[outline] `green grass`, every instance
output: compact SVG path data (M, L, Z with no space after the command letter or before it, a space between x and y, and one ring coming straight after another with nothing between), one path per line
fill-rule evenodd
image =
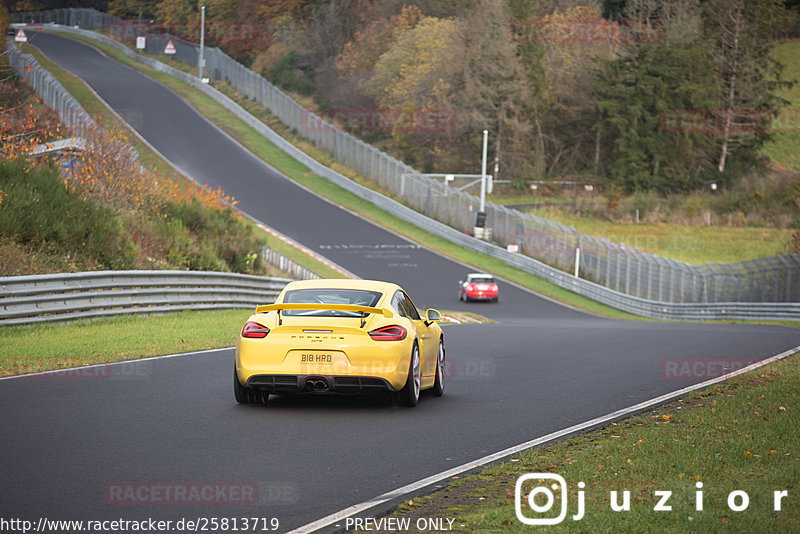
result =
M793 230L754 227L702 226L687 226L674 224L648 223L634 224L617 222L601 221L591 218L565 214L558 209L536 210L537 215L574 227L580 232L599 237L605 237L614 242L620 242L647 252L693 264L716 262L729 263L757 257L785 254Z
M231 346L235 343L237 333L253 310L208 311L188 311L152 316L133 314L119 317L95 320L83 320L59 324L45 324L32 326L0 327L0 376L4 376L102 363L135 359L174 353Z
M554 473L564 477L568 491L568 518L553 530L561 532L797 532L800 527L800 508L796 499L800 477L800 433L796 432L800 421L800 359L796 355L642 414L549 446L532 449L480 472L451 482L447 488L403 505L391 515L402 517L454 517L458 532L515 533L525 528L516 518L514 502L516 480L525 473ZM743 512L730 511L726 497L734 490L747 491L751 505ZM616 490L621 500L623 490L630 490L631 510L616 512L609 509L609 491ZM585 482L585 517L577 521L571 520L577 509L577 483ZM657 490L673 491L669 502L673 511L654 511ZM773 511L773 491L789 490L780 512ZM703 482L703 511L696 510L696 482ZM523 485L523 496L534 486ZM559 510L560 499L552 509ZM527 516L536 517L529 508Z
M93 320L78 320L70 322L8 327L0 327L0 377L50 370L121 361L185 352L233 346L239 331L246 320L253 312L253 308L216 311L187 311L155 315L132 314L118 317ZM447 316L452 316L462 322L477 323L493 323L479 314L441 310L445 317L442 324L454 324Z
M800 172L800 122L797 117L800 112L800 59L800 42L786 42L775 47L774 58L784 65L782 79L795 82L794 86L789 88L783 88L776 94L789 102L781 111L777 123L786 125L786 131L774 133L774 138L764 146L763 153L776 163Z

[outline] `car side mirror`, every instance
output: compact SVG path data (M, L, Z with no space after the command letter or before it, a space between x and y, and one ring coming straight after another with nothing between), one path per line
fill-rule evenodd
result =
M434 322L442 320L442 316L440 312L434 309L428 309L426 312L426 321L429 322Z

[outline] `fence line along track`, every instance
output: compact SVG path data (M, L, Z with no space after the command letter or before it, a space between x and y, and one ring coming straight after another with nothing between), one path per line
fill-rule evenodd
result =
M558 223L489 203L487 207L487 223L500 243L517 244L526 254L509 253L505 247L467 236L473 223L475 198L431 179L307 111L264 79L215 49L207 49L207 67L213 78L226 80L238 91L263 105L290 127L329 151L339 160L399 195L408 205L401 204L356 183L316 161L286 141L226 96L193 76L133 51L110 37L77 28L61 26L55 29L100 40L118 48L132 58L184 81L204 92L314 172L394 215L469 249L488 254L516 267L612 307L647 317L677 319L725 319L800 320L800 255L775 256L730 264L689 265L583 234ZM126 22L96 11L69 9L23 15L22 19L43 22L65 21L69 24L102 29L110 24L125 26ZM173 38L179 57L189 62L197 60L196 45ZM574 269L575 248L581 248L580 279L564 272Z

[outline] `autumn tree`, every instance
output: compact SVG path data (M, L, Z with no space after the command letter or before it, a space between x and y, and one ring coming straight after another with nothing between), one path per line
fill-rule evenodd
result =
M518 48L511 31L511 15L507 8L507 3L501 0L478 0L465 18L463 40L463 60L460 84L454 102L457 113L457 130L463 137L475 159L471 162L474 168L480 153L481 132L485 129L489 131L493 146L493 155L497 157L505 177L524 178L530 175L542 176L546 169L546 137L540 111L528 81L528 74L518 53Z
M160 23L168 27L186 24L190 17L195 11L192 0L162 0L156 8L156 14Z
M701 0L672 0L661 5L659 22L663 33L663 38L665 46L682 45L698 42L702 38L703 26Z
M399 146L413 145L416 153L428 162L422 166L430 170L438 157L446 157L450 147L450 131L453 126L451 96L458 62L455 57L459 26L455 20L424 17L411 28L404 30L395 27L395 40L388 49L375 63L373 76L364 83L364 90L374 98L381 109L389 111L387 116L400 118L388 126L393 142Z
M2 35L5 35L8 27L11 21L8 11L4 5L0 3L0 31L2 31ZM5 41L4 40L0 47L0 53L5 53L6 47Z
M206 9L206 17L211 20L235 20L239 9L240 5L244 3L239 0L200 0L197 7L198 11L204 5Z
M304 14L311 4L312 0L284 0L280 1L270 0L259 0L256 10L258 18L274 23L277 23L280 18L287 17L296 21L301 20Z
M623 32L619 24L602 18L599 9L581 6L551 13L530 22L529 39L540 39L539 45L543 51L541 63L545 80L540 92L547 126L551 133L548 154L549 168L558 168L562 173L579 171L591 164L597 151L598 138L591 130L596 117L596 95L594 72L599 58L609 59L617 57L623 46Z
M781 65L771 58L771 50L775 34L780 28L784 9L782 0L709 0L706 5L708 21L707 31L713 40L713 51L720 77L719 87L723 102L723 123L719 137L720 147L718 170L723 173L732 148L737 146L750 153L766 139L765 132L745 128L736 130L737 116L754 112L773 113L778 100L771 94L775 86L774 80L780 79Z
M366 90L375 97L380 105L387 107L395 107L410 104L421 106L428 106L441 99L442 93L447 91L451 83L445 76L452 59L450 45L457 36L457 26L454 20L425 17L411 29L400 33L396 41L375 63L374 76L365 84Z
M377 18L366 24L363 28L356 30L352 40L345 44L342 51L336 58L336 65L342 78L365 72L372 72L378 60L403 33L414 28L423 17L422 13L415 5L403 6L400 12L387 18Z
M157 5L159 4L159 0L111 0L108 4L107 12L112 15L124 20L141 18L144 19L150 19L156 16Z

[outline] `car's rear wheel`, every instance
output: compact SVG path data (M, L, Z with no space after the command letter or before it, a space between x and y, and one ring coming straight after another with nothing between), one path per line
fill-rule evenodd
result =
M238 378L235 366L234 368L233 378L234 394L235 398L238 403L243 404L247 404L252 402L252 390L241 385Z
M440 338L437 356L437 360L436 375L433 390L434 395L438 396L442 396L444 392L444 378L445 352L444 341Z
M417 406L419 399L421 383L421 378L420 361L418 344L415 341L412 351L407 379L405 386L399 392L399 401L402 406L413 407Z
M234 395L237 402L241 404L247 404L254 403L267 405L269 393L264 391L243 386L239 382L235 367L234 368L233 380L234 390Z

